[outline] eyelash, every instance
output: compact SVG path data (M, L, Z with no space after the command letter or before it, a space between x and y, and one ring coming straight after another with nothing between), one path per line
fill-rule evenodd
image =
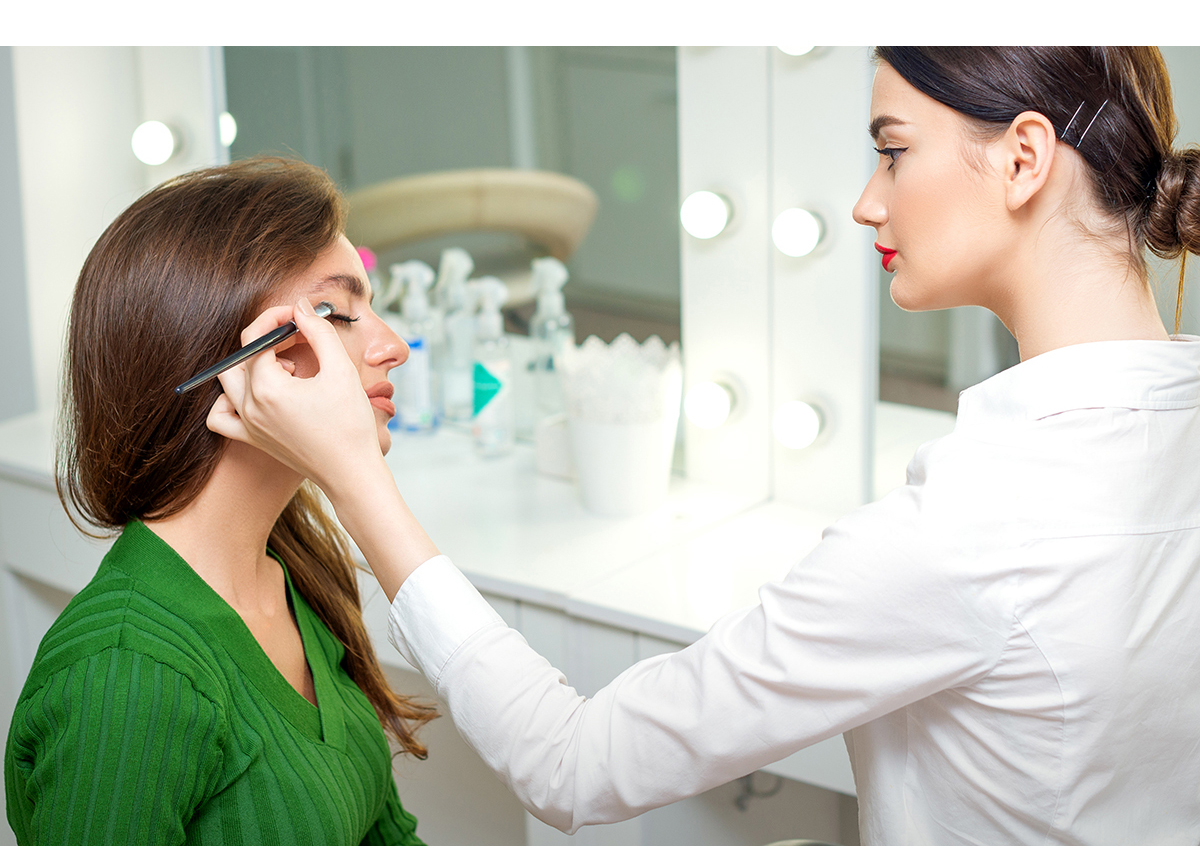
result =
M336 313L332 313L326 317L330 320L336 321L344 325L348 325L359 320L360 317L356 317L352 318L343 314Z
M907 150L907 148L873 148L877 153L883 156L887 156L891 160L891 164L888 167L889 171L895 165L899 155Z

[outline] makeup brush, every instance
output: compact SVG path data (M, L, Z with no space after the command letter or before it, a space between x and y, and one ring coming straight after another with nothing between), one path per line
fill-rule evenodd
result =
M212 379L221 373L259 353L280 343L296 333L298 329L294 321L290 321L245 346L209 368L196 375L174 389L175 393L181 395ZM321 302L314 307L315 315L325 318L336 311L336 307L328 302Z

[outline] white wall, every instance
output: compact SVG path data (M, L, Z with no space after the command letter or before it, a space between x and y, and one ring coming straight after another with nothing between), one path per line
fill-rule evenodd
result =
M106 225L140 193L146 178L129 147L130 134L139 121L136 56L133 48L17 48L13 50L14 82L30 328L37 408L55 408L58 398L59 362L65 322L76 277L90 248Z
M215 109L220 105L213 83L218 76L219 55L206 48L60 48L18 47L13 49L13 83L31 347L37 409L57 407L61 348L74 284L88 252L106 226L141 193L153 184L192 168L221 160L215 133ZM136 160L129 144L134 128L145 119L160 119L184 127L189 147L159 168L148 168Z
M35 409L35 403L23 242L20 187L18 170L15 109L12 67L12 48L0 46L0 261L4 264L0 276L0 367L5 371L4 384L0 391L0 421L27 413Z

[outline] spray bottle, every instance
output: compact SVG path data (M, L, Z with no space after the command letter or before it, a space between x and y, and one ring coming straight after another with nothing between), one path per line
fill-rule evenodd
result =
M568 278L568 271L561 261L550 256L532 261L532 283L537 301L536 309L530 325L530 335L534 342L535 421L562 413L565 406L560 378L555 368L555 357L575 343L574 318L566 310L562 289Z
M508 343L504 333L501 308L508 296L508 290L502 281L495 277L485 277L471 281L481 309L476 317L476 329L473 374L474 393L472 430L478 452L485 456L498 456L512 451L515 434L514 410L511 395L512 371Z
M474 413L473 376L475 329L475 300L470 291L467 280L475 265L467 252L459 248L443 250L437 282L433 289L436 302L442 311L445 336L445 350L441 355L440 375L442 390L441 410L443 418L452 423L470 423Z
M400 284L402 292L402 318L400 334L409 345L409 356L406 363L393 369L389 376L396 388L397 415L394 421L405 432L431 432L437 425L436 403L434 397L436 390L431 352L437 329L437 322L431 315L427 291L434 281L434 271L422 261L413 260L391 266L392 282Z

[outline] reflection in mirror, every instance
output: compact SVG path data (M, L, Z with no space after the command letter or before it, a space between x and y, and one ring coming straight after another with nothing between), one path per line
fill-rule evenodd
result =
M580 341L591 332L608 341L624 330L640 341L655 333L668 342L679 339L678 155L674 48L226 47L224 51L227 103L239 130L230 150L233 159L262 154L288 154L324 167L349 195L399 177L454 170L492 168L552 171L579 179L594 191L600 204L590 230L567 264L571 275L565 293ZM376 251L381 275L395 262L418 258L437 268L443 248L462 245L475 258L475 276L495 274L518 285L528 281L529 261L548 253L545 247L514 232L457 232ZM515 290L516 301L505 310L508 330L526 332L534 303Z

